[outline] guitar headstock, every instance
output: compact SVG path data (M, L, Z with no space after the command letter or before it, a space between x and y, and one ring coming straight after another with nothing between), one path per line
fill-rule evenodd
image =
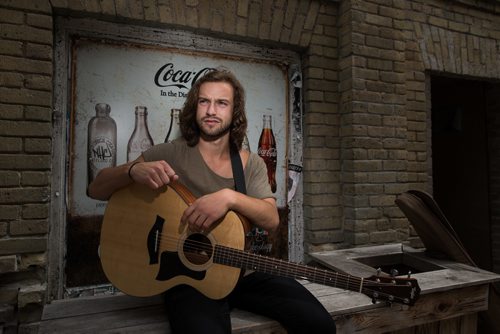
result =
M407 277L409 278L375 275L364 279L363 287L361 292L372 298L373 302L380 300L392 303L400 303L406 305L414 305L420 294L420 288L416 279Z

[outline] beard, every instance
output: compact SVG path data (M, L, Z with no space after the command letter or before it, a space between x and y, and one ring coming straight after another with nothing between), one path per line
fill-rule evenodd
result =
M208 141L212 141L222 137L230 131L230 128L231 124L227 122L222 121L221 119L216 119L220 122L216 125L211 127L204 124L205 117L204 119L198 120L198 126L200 130L200 135L204 140Z

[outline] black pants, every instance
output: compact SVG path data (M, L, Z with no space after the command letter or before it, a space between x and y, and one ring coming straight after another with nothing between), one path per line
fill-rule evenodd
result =
M317 299L305 288L299 283L292 279L277 277L261 273L252 273L242 278L228 297L220 300L211 300L193 288L184 285L173 288L165 293L166 306L172 330L175 334L207 333L214 334L231 333L230 310L235 307L272 318L281 323L289 333L299 333L332 334L336 332L335 324L330 315Z

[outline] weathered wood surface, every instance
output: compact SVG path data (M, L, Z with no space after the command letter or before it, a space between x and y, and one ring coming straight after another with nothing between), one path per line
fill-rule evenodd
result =
M159 333L170 333L165 308L160 297L139 298L122 295L112 296L90 297L55 301L45 306L39 330L39 333ZM231 313L233 333L259 333L265 329L264 333L270 333L272 329L277 333L283 330L279 324L267 318L240 310L235 310Z
M421 252L406 246L405 249L406 260L410 262L412 257L415 258L414 262L423 261L435 267L436 269L429 271L411 275L417 279L422 289L421 294L425 294L482 284L492 283L500 280L500 275L474 267L459 263L450 261L434 259L427 257ZM402 248L400 244L390 244L386 245L367 247L362 247L345 250L314 253L310 256L321 264L338 271L347 272L353 275L364 277L370 276L376 274L376 269L360 262L357 259L381 256L396 255L402 254Z
M392 264L385 262L390 258L403 260L406 265L424 268L429 271L411 275L417 279L422 290L420 300L410 309L388 313L387 309L381 309L376 312L368 311L361 314L357 312L348 315L347 321L340 317L337 321L339 332L374 333L390 332L397 333L476 333L478 322L477 312L488 309L488 299L491 287L490 283L499 282L500 275L463 264L444 260L433 259L426 256L420 251L397 244L365 247L337 251L316 253L311 255L316 261L337 271L348 272L354 275L365 277L374 274L376 258L380 261L379 265ZM387 321L393 319L395 324L405 321L413 326L409 328L398 328ZM369 266L363 263L371 263Z
M316 284L305 285L314 293L336 319L339 333L383 333L426 324L473 314L487 307L487 285L477 286L425 295L412 307L397 305L388 306L384 303L372 304L369 298L362 294L326 287ZM169 333L168 320L160 297L140 298L122 295L118 296L96 297L56 301L45 308L39 333L155 333ZM233 333L284 333L282 327L276 322L264 317L240 310L233 310L232 317Z
M59 300L47 305L44 309L43 316L43 320L56 319L70 317L75 317L83 315L99 314L112 311L118 311L132 309L152 307L162 305L162 298L159 296L148 298L138 298L125 295L118 295L114 296L83 297L76 299L67 299Z
M477 324L477 315L473 314L474 315L469 315L430 323L415 327L409 328L404 329L392 332L392 334L467 334L476 332Z
M483 286L463 288L463 289L424 295L414 306L409 308L395 305L374 310L353 313L344 315L336 318L338 328L340 333L368 333L373 334L378 333L395 332L413 327L417 327L421 326L426 327L428 323L441 322L446 323L447 320L456 319L473 314L474 316L478 312L487 308L487 299L488 287L484 285ZM443 331L442 333L460 333L460 331Z
M420 299L412 307L396 304L389 306L384 303L372 304L371 299L363 294L306 282L302 282L320 301L336 320L339 333L363 333L367 334L386 333L409 334L426 333L452 334L459 333L476 334L478 312L488 308L489 283L500 279L500 275L452 262L436 261L441 269L414 275L422 290ZM117 296L93 297L55 301L45 306L39 332L40 334L51 333L170 333L166 314L161 297L141 298L119 295ZM286 333L276 321L240 310L235 310L231 313L233 333L252 334ZM389 245L378 248L372 246L370 251L360 248L356 253L352 250L346 251L339 262L338 252L329 255L324 253L316 256L317 260L325 264L331 263L349 266L340 270L363 277L374 275L374 269L356 263L350 265L347 257L374 255L378 252L392 253L401 252L401 248Z

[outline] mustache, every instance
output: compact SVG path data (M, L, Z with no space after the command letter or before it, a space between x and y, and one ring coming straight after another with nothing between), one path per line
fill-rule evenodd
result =
M216 120L215 121L221 122L223 121L219 118L214 116L206 116L201 119L203 121L209 120L210 121Z

